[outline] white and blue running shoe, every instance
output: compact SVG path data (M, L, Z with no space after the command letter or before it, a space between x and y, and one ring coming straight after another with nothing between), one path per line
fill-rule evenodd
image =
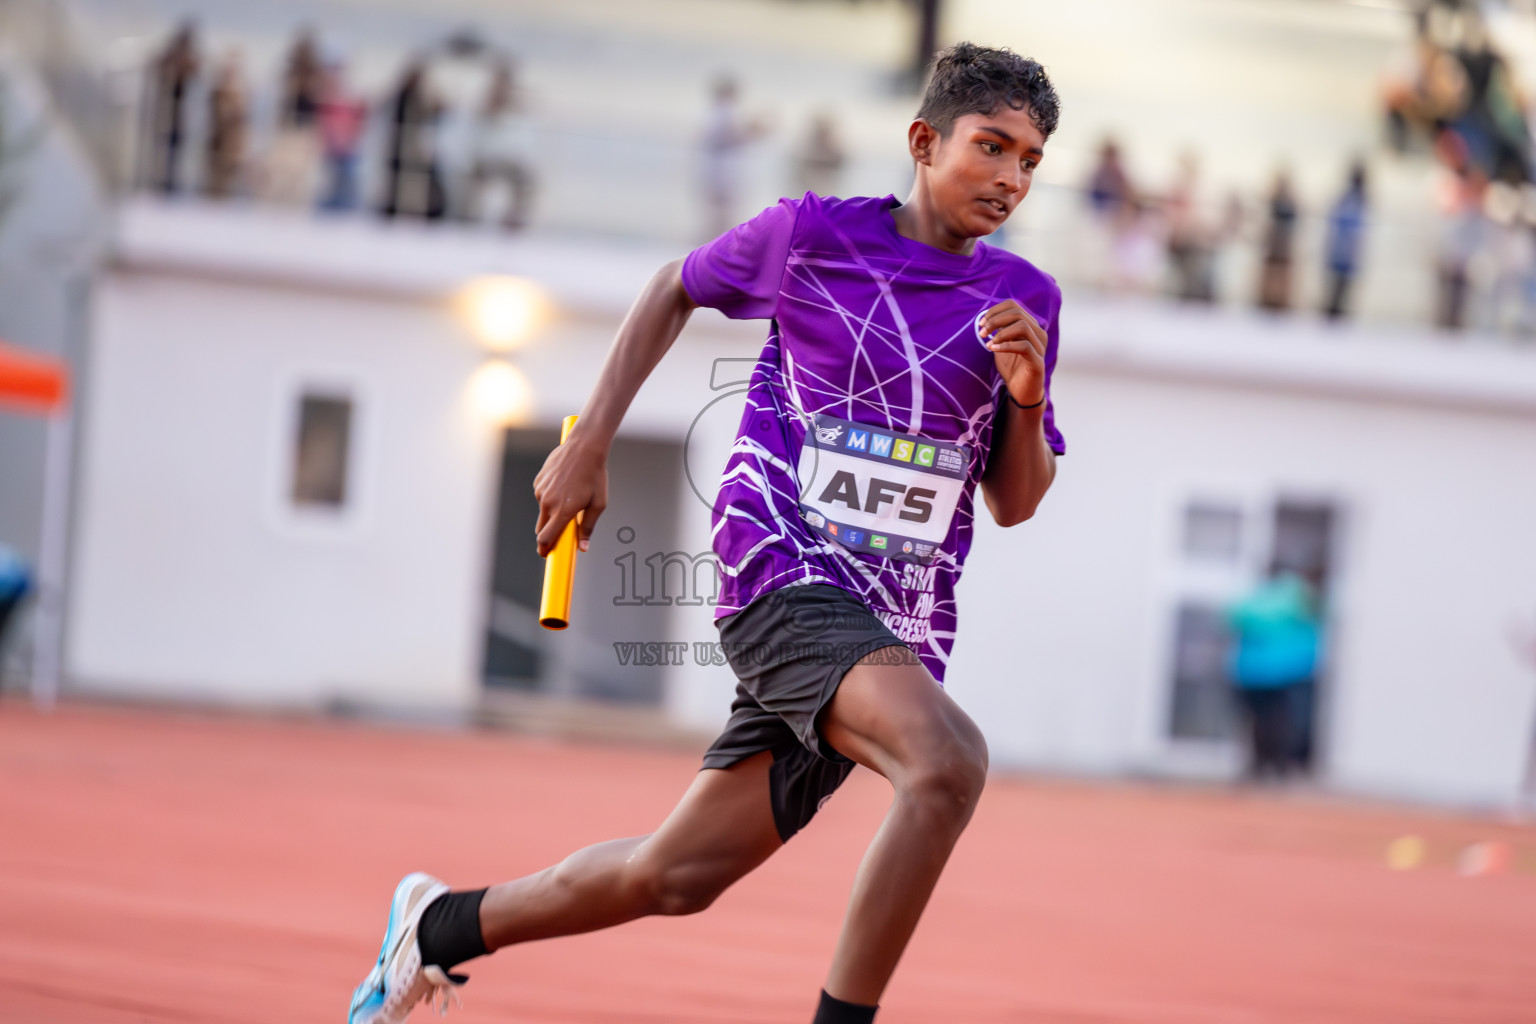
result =
M417 938L418 926L423 912L436 898L449 891L448 886L437 879L422 873L413 873L402 879L394 893L387 928L378 961L353 994L347 1024L403 1024L414 1007L424 999L431 999L439 1014L445 1013L450 998L458 1004L458 989L467 978L451 974L436 965L423 965Z

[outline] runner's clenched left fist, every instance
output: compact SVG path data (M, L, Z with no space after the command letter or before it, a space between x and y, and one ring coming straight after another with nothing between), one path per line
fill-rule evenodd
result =
M1016 301L1009 299L983 312L977 323L978 332L989 350L993 351L997 367L1014 401L1023 406L1036 405L1043 400L1046 376L1045 361L1048 334Z

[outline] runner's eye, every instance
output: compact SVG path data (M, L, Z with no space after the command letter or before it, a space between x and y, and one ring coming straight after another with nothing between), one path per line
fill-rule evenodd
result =
M997 142L985 141L981 143L988 155L999 155L1001 152L1001 147Z

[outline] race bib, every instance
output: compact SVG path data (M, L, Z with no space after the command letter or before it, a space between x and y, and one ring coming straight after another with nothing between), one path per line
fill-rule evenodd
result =
M817 414L806 434L799 461L800 513L814 531L853 550L923 564L931 562L945 539L962 494L972 455L970 446L941 442Z

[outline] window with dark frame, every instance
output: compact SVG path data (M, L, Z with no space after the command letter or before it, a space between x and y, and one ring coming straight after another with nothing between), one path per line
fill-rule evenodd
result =
M343 394L305 391L299 397L290 493L293 505L338 511L346 507L354 404L352 397Z
M1183 551L1187 558L1207 561L1234 562L1240 557L1242 550L1243 513L1240 507L1196 501L1187 506L1184 513L1183 534Z
M1233 639L1226 622L1225 604L1205 592L1180 594L1174 606L1172 660L1166 732L1173 739L1203 741L1237 738L1243 720L1233 704L1229 660ZM1325 609L1332 588L1337 526L1341 511L1336 502L1279 498L1271 505L1272 527L1264 550L1247 554L1247 570L1256 581L1275 571L1298 574L1308 581ZM1242 507L1195 500L1184 508L1180 545L1184 564L1214 567L1245 565ZM1314 681L1292 687L1292 748L1298 767L1312 770L1322 688L1326 685L1327 663L1323 662Z
M1232 736L1235 724L1231 704L1232 698L1227 662L1230 639L1223 610L1218 604L1186 599L1176 609L1172 683L1167 734L1176 739L1221 740Z

